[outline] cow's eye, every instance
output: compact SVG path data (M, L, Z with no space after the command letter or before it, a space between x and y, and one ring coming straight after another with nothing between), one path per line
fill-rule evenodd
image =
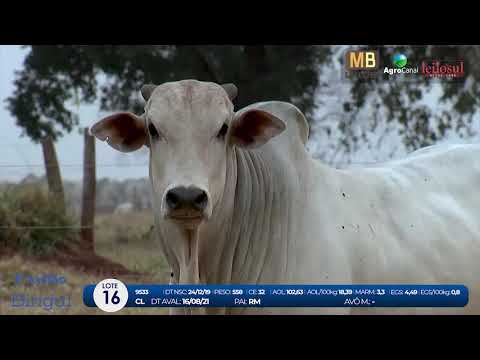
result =
M157 130L153 124L151 122L148 127L148 130L152 139L156 139L160 138L160 136Z
M217 138L224 138L228 130L228 126L224 123L219 131L217 135Z

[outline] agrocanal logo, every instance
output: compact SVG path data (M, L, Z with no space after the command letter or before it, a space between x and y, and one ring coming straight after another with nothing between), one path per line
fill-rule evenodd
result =
M405 67L408 61L407 62L407 57L403 54L395 54L393 58L393 62L395 66L395 67L400 68L400 69Z
M386 74L390 75L403 74L417 74L419 71L418 66L411 67L407 67L408 61L406 55L399 53L398 53L394 55L392 59L393 67L391 67L385 66L384 69L383 73Z

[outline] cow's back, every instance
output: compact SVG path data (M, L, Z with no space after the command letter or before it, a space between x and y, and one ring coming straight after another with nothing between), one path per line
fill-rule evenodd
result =
M470 309L480 313L480 299L478 295L480 287L480 145L459 145L434 146L417 151L402 159L361 169L355 168L345 170L347 188L352 187L351 196L357 198L351 219L360 226L348 239L352 257L353 271L356 282L383 283L427 283L436 284L447 283L466 284L471 290ZM393 309L384 309L387 313Z

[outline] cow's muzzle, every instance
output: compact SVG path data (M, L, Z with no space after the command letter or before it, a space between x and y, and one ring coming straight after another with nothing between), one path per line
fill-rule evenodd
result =
M209 199L207 192L197 187L191 187L177 186L167 191L165 197L166 213L167 217L177 221L188 222L194 222L203 220L208 205Z

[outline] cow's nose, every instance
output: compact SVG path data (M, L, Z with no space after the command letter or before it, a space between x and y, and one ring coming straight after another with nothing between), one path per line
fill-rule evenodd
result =
M195 209L199 211L203 211L206 207L208 202L208 197L205 191L195 187L188 187L179 186L181 187L176 187L168 191L166 195L166 202L168 207L172 210L177 210L183 208L191 208Z

